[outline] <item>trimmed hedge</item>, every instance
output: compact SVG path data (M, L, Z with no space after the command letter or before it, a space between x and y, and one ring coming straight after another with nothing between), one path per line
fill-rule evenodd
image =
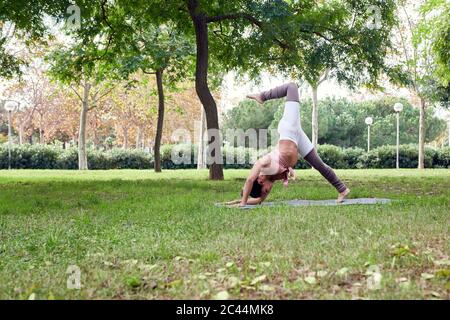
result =
M58 147L43 145L13 145L11 151L11 167L17 169L59 169L74 170L78 168L78 156L76 147L64 150ZM359 148L343 149L339 147L330 145L320 145L318 149L319 154L325 163L336 169L376 168L395 168L396 146L383 146L367 152ZM140 150L132 150L114 149L107 151L88 149L88 158L89 168L95 170L122 169L148 169L153 168L154 164L153 154ZM180 144L178 145L163 145L161 149L162 165L163 169L192 169L197 167L197 146L189 144ZM257 150L240 147L236 148L225 146L223 150L224 164L225 169L234 169L251 168L253 160L268 152L268 150ZM440 149L426 148L425 157L425 168L450 168L450 147ZM418 163L418 148L414 145L401 145L400 150L400 167L405 168L416 168ZM8 153L7 144L0 144L0 169L8 169ZM297 163L296 168L309 168L308 164L301 158Z

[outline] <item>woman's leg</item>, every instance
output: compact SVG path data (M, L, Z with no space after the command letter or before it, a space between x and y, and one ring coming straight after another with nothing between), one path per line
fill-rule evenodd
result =
M315 169L318 170L325 179L332 185L333 185L340 194L344 193L348 190L345 184L338 178L333 169L324 163L320 157L315 149L314 149L303 158Z
M261 93L253 95L249 95L248 98L254 99L259 102L262 103L268 100L276 99L286 97L286 101L290 101L299 102L298 86L294 83L289 83Z
M295 83L290 83L279 86L268 91L267 91L260 93L262 100L264 101L286 97L286 101L292 101L299 102L299 98L298 87Z

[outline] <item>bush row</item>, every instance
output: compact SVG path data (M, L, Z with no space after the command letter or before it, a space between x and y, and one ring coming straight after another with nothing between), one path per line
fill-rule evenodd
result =
M395 146L385 146L374 149L369 152L359 148L353 148L343 149L339 147L330 145L321 145L318 149L319 154L325 163L336 169L379 168L395 168L396 150ZM41 145L24 145L20 146L14 145L11 150L11 167L17 169L78 169L78 156L76 147L64 150L58 147ZM115 149L103 151L88 148L88 158L89 168L95 170L122 169L146 169L153 168L154 162L153 154L140 150L131 150ZM195 145L163 145L161 151L162 165L163 169L185 169L196 168L197 150ZM236 148L225 146L223 150L224 158L224 167L228 169L250 168L253 161L268 151L242 148ZM426 148L425 157L425 167L430 168L450 168L450 147L440 149ZM416 145L401 145L400 150L400 167L405 168L416 168L418 164L418 150ZM6 144L0 144L0 169L8 169L8 149ZM307 168L310 166L301 158L295 167L300 168Z

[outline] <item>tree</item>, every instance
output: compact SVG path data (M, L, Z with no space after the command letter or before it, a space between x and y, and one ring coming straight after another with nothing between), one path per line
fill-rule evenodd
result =
M93 51L98 55L104 54L94 45L86 45L84 42L69 48L60 47L53 52L47 57L50 64L50 74L56 79L67 85L75 94L81 103L80 117L79 122L78 151L79 170L88 170L86 143L86 133L88 112L97 106L104 97L110 93L113 87L112 81L118 79L119 67L112 62L114 58L102 60L98 59L94 60L90 57L94 56Z
M161 172L161 158L160 151L163 129L165 109L165 93L164 88L175 89L176 83L182 79L186 80L189 69L192 64L191 60L193 51L193 48L184 35L177 33L173 26L169 23L155 27L144 18L132 15L127 17L127 33L116 34L114 38L114 47L123 57L123 62L127 67L128 73L133 73L140 69L143 73L154 75L156 80L157 93L158 99L158 116L154 147L154 166L155 172ZM167 80L163 79L166 72L167 74ZM111 28L118 29L117 24Z
M420 8L420 12L421 18L414 33L414 41L420 46L430 49L424 52L429 55L428 58L432 60L434 65L433 71L434 75L433 80L438 83L432 86L433 90L427 92L428 98L432 101L439 103L450 110L450 103L449 99L450 93L450 25L448 19L450 15L450 5L448 1L442 0L427 0Z
M45 0L23 1L6 0L0 2L0 77L10 78L21 73L20 67L27 62L15 54L10 48L11 43L16 39L22 39L27 44L38 41L43 42L49 34L44 18L45 14L56 17L61 18L66 14L66 10L71 3L65 0Z
M317 97L319 85L329 78L335 78L340 83L352 88L361 85L377 86L379 76L386 67L386 62L384 58L391 45L388 35L394 24L394 14L395 5L394 1L382 1L367 0L358 2L350 1L340 1L320 2L312 1L300 4L295 22L299 26L298 31L295 35L295 44L275 67L291 77L307 81L311 88L313 105L311 118L312 128L312 138L313 146L317 145L319 134L318 102Z
M428 19L426 15L427 10L423 10L422 15L413 8L416 3L406 0L400 2L397 14L401 17L397 30L397 37L396 39L400 49L397 53L398 64L393 68L389 74L393 82L407 87L413 96L418 97L420 114L419 123L419 150L418 169L424 169L426 132L426 114L427 104L436 100L436 98L440 93L448 91L447 87L442 88L442 83L437 75L437 70L439 65L433 58L433 43L428 34L427 28L419 27L428 24ZM441 1L432 1L431 4L439 4ZM424 5L423 0L420 5Z

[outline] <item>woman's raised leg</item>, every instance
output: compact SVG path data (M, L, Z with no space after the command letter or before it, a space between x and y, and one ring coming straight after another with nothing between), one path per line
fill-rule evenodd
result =
M257 94L248 95L247 97L255 100L260 103L263 103L268 100L276 99L286 97L286 101L292 101L299 102L298 86L294 83L289 83L283 85L261 93Z

